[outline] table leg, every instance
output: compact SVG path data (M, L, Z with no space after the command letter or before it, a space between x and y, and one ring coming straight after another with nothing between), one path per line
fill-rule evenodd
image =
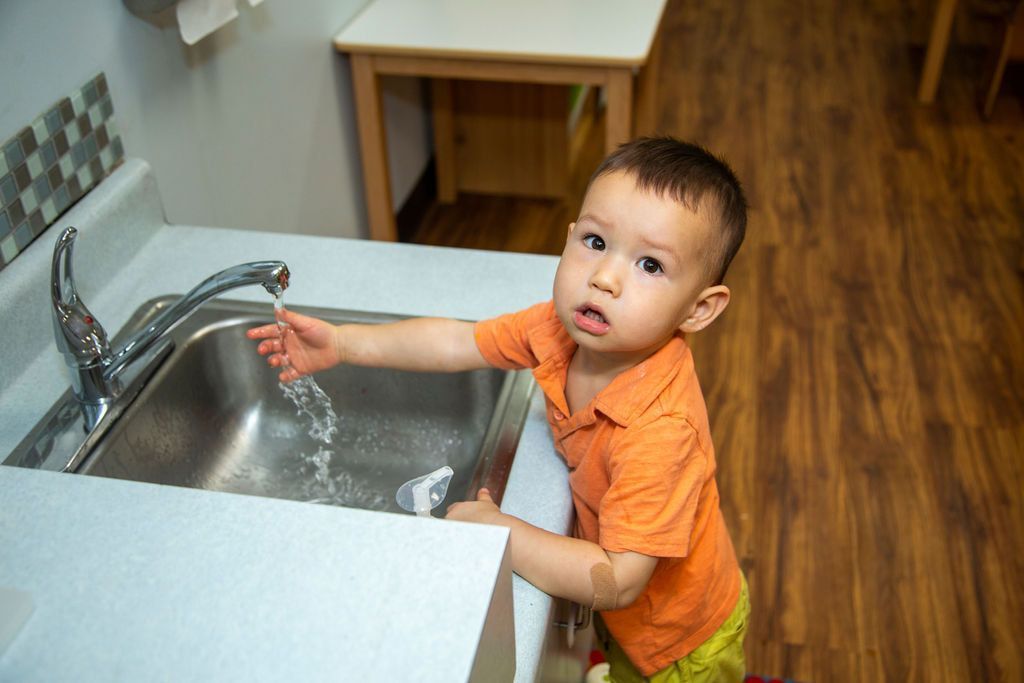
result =
M352 54L351 65L360 144L365 196L367 205L370 238L376 240L397 241L397 230L392 203L379 75L375 71L372 55Z
M633 86L633 76L631 68L609 69L606 86L606 123L605 150L606 154L611 153L621 144L630 140L632 136Z
M935 12L918 91L918 100L926 104L931 103L935 97L942 68L948 45L957 3L957 0L939 0Z
M433 128L437 182L438 201L447 204L454 203L457 195L454 134L454 111L452 83L450 79L435 78L431 80L432 94Z
M658 116L659 112L658 101L659 87L658 83L661 59L662 27L658 27L645 64L641 68L636 78L634 115L633 134L637 136L650 136L658 133Z

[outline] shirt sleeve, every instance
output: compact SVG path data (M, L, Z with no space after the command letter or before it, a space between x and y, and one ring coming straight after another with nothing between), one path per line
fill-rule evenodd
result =
M599 506L600 545L606 550L614 552L632 551L655 557L686 557L690 551L690 542L709 460L700 446L696 430L685 419L663 417L631 433L627 430L620 443L613 448L609 461L610 485Z
M476 323L474 330L474 335L477 346L486 361L493 367L504 369L520 369L537 367L538 361L529 339L529 331L554 317L553 302L547 301L523 310Z

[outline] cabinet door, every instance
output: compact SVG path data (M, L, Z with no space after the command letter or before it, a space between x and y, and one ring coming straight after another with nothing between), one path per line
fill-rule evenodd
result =
M570 151L568 130L569 112L569 90L567 86L524 83L498 83L478 81L454 81L454 140L457 190L490 194L564 198L568 193Z

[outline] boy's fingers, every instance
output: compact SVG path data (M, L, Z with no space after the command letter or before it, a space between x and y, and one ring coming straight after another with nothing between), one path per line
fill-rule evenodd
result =
M258 345L257 350L258 354L263 355L274 352L279 352L282 350L279 340L265 340Z
M491 498L489 490L486 488L481 488L478 492L477 499L478 501L493 502L493 499Z
M269 324L247 330L246 336L251 339L262 339L279 336L278 327L276 324Z

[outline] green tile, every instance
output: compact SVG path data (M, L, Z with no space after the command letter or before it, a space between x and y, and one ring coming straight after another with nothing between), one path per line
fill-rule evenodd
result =
M6 174L9 169L7 164L6 159L4 154L0 153L0 176Z
M53 198L58 213L62 213L67 209L71 202L70 194L67 185L62 185L56 189Z
M59 164L62 174L66 178L70 177L74 171L74 167L70 155L66 155L60 158Z
M62 123L59 108L55 106L54 108L47 112L44 118L48 132L51 136L56 134L61 128L63 124Z
M19 225L15 230L14 234L15 242L19 252L29 245L34 238L29 224L26 220Z
M17 138L11 138L4 146L3 151L6 156L6 160L9 168L17 168L24 160L24 155L21 144Z
M77 168L85 165L88 161L88 157L86 154L84 142L78 142L71 146L71 152L70 152L73 165Z
M49 180L45 175L40 175L33 181L32 186L37 198L40 202L50 195L53 189L50 185Z
M77 124L73 122L65 128L65 132L69 146L73 146L80 139L80 135Z
M40 146L39 151L43 163L44 169L49 169L57 160L57 156L54 144L52 140L47 140Z
M99 96L96 85L94 80L85 85L82 90L85 101L87 106L91 106L98 100Z
M5 205L11 203L18 195L18 189L12 174L8 174L0 177L0 204Z

